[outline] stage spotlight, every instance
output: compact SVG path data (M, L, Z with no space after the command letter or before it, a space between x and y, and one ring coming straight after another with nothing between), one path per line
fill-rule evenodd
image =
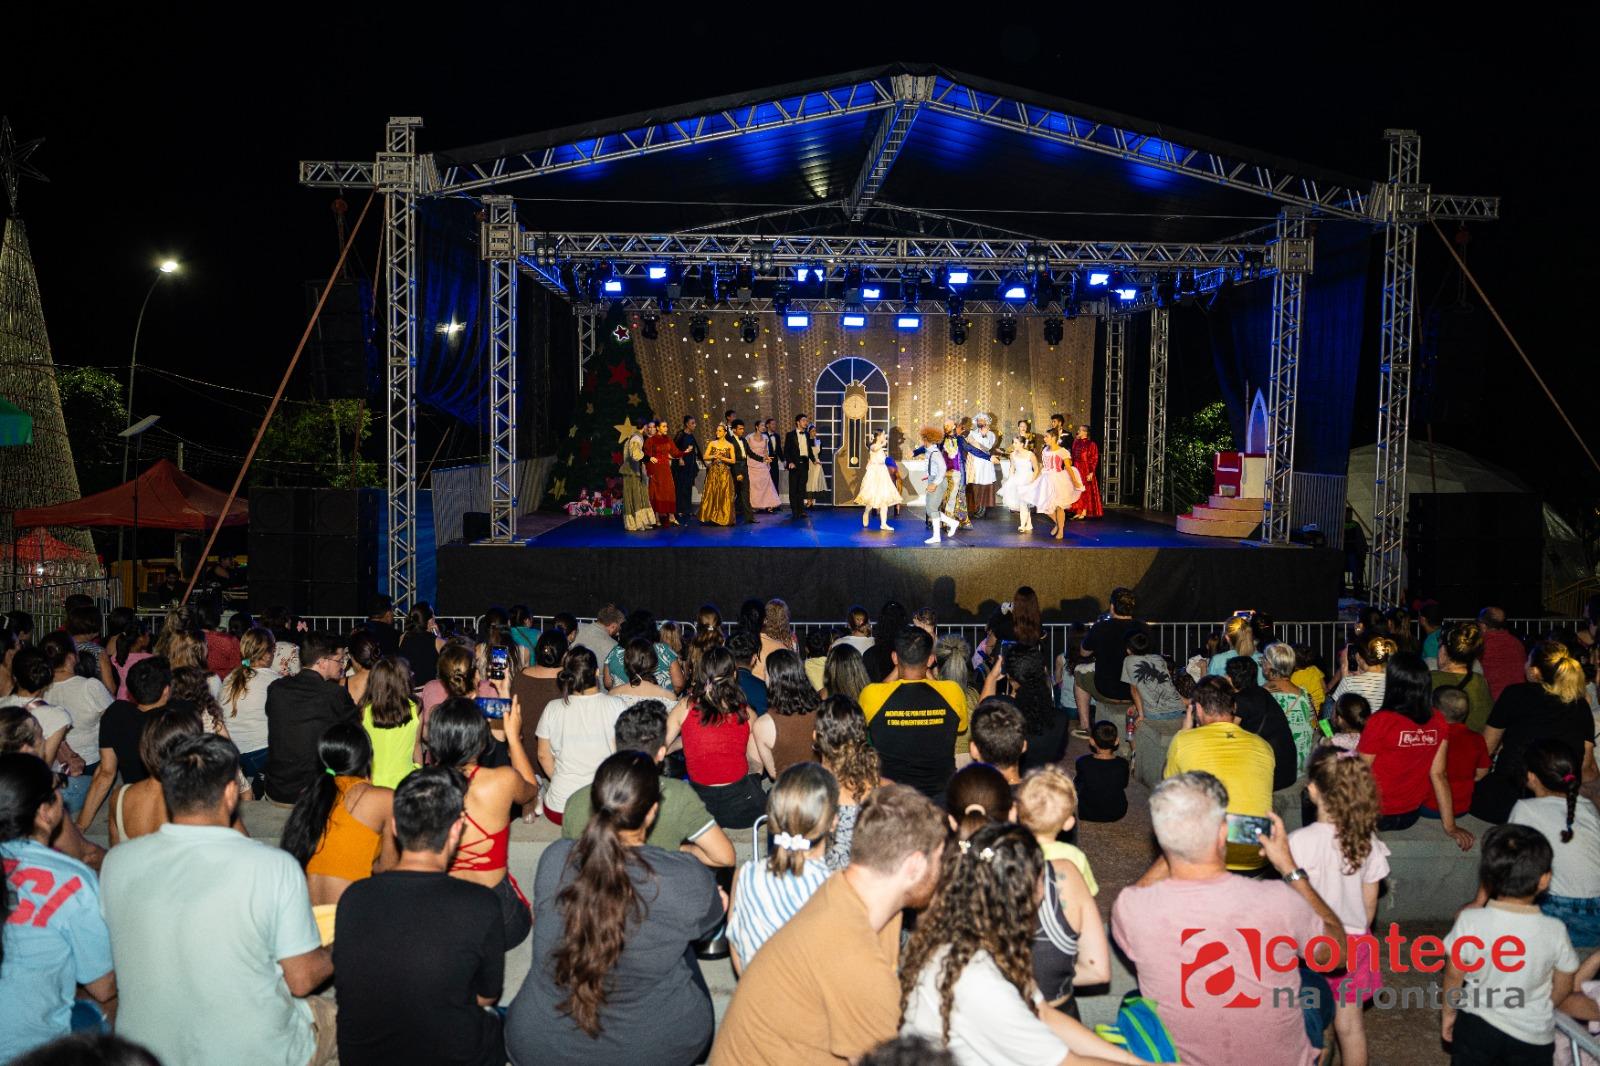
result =
M1008 301L1017 302L1025 302L1028 298L1029 293L1025 278L1013 272L1002 281L1000 289L1002 298Z
M789 286L784 283L780 283L775 287L772 299L772 310L776 316L781 317L787 313L790 301L790 293Z
M1104 271L1090 271L1088 274L1088 285L1092 287L1098 287L1107 285L1111 279L1111 273Z
M866 300L879 300L882 296L882 290L880 285L864 285L860 291L861 297Z
M1052 347L1059 346L1064 338L1064 327L1063 320L1059 317L1049 317L1043 320L1043 336L1047 344Z
M852 266L846 270L844 282L843 298L847 304L859 304L864 296L863 290L862 273L860 266Z
M601 280L602 291L608 295L617 295L623 293L623 280L616 270L615 265L609 263L597 269L597 273Z
M690 338L697 344L704 344L709 335L710 323L708 316L701 314L697 314L692 317L690 327Z
M1034 303L1038 309L1045 310L1059 299L1059 288L1049 272L1043 272L1034 280Z
M663 265L651 265L647 267L647 275L649 280L656 281L664 280L667 276L668 272L668 268Z
M654 313L647 313L643 315L641 331L643 338L653 340L658 338L658 315Z
M841 324L844 328L851 329L864 328L867 321L867 317L864 313L858 312L846 312L841 317Z
M921 320L920 315L910 314L897 315L896 324L897 329L904 330L916 330L920 328Z
M759 337L760 331L759 321L755 313L746 313L740 319L740 339L747 345L754 344Z
M666 267L666 276L665 295L670 300L676 300L681 299L683 292L683 271L681 265L674 263ZM664 303L663 310L667 309Z
M1015 340L1017 336L1017 319L1008 313L998 319L996 325L996 339L1003 346L1010 346Z
M951 317L949 321L949 335L951 343L957 346L964 345L967 339L969 322L958 314Z
M1156 308L1167 308L1176 302L1176 287L1171 278L1162 277L1157 280L1154 289L1154 297Z
M1025 268L1029 274L1043 272L1047 263L1047 258L1044 253L1036 250L1032 245L1025 250L1024 260Z
M1137 300L1138 292L1137 288L1125 287L1113 290L1120 299L1125 302Z
M959 267L948 267L946 273L946 282L949 287L956 287L966 285L970 279L970 273L967 269Z
M810 314L803 312L788 313L785 317L785 323L788 328L797 330L809 328L810 323Z
M807 282L811 276L812 270L807 266L802 265L795 268L795 277L798 282L803 283Z
M734 293L737 300L742 302L750 300L753 296L754 276L754 269L748 264L743 264L736 269L734 281Z

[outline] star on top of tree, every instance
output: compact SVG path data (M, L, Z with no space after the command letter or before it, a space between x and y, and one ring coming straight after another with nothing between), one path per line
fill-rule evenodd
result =
M4 183L12 216L17 213L19 178L26 177L43 182L48 182L48 178L28 161L42 144L42 137L18 144L15 139L12 127L8 117L0 117L0 179Z
M631 421L631 416L625 416L624 422L613 426L618 433L618 441L623 442L628 440L637 432L638 428Z
M624 325L618 324L612 332L613 337L620 343L628 342L630 339L630 329Z

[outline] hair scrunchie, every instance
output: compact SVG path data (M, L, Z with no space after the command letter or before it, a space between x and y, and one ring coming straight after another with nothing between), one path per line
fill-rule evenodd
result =
M812 842L804 836L780 832L773 836L773 843L779 848L783 850L800 852L809 851L812 846Z

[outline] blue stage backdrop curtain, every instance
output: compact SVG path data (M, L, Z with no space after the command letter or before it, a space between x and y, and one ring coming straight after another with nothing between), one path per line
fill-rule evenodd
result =
M1301 472L1343 475L1347 469L1357 377L1366 338L1365 317L1371 229L1358 223L1315 222L1315 272L1307 279L1298 388L1295 468ZM1272 282L1268 279L1229 289L1208 315L1214 362L1223 397L1237 440L1243 441L1251 402L1258 389L1270 403L1270 357Z
M479 251L479 227L476 204L459 200L428 200L417 203L417 232L421 266L418 298L421 316L416 374L416 402L438 409L480 430L488 430L487 355L489 336L486 278ZM454 323L462 328L453 332L440 332Z

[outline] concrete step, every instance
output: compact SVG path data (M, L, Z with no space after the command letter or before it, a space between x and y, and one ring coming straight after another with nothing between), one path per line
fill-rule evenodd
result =
M1260 521L1263 513L1260 509L1253 510L1240 508L1214 508L1204 504L1194 506L1189 513L1190 517L1204 521L1219 521L1232 522L1241 520Z
M1232 539L1246 538L1260 525L1261 516L1246 513L1245 517L1209 517L1203 514L1180 515L1176 518L1175 527L1179 532L1201 536ZM1204 511L1203 507L1195 511Z

